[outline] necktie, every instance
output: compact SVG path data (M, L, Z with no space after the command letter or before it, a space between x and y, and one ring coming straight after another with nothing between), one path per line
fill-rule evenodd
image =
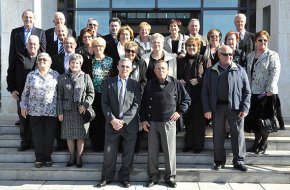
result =
M121 80L121 85L118 98L119 98L119 108L120 112L118 113L120 113L120 117L122 117L123 113L124 95L125 97L125 80Z
M239 33L239 42L238 47L239 45L238 49L242 50L242 43L243 45L242 38L242 33Z
M58 54L64 53L64 49L63 42L60 42L60 46L59 49Z

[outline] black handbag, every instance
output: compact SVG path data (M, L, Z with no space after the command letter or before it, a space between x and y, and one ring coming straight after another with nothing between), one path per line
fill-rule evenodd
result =
M276 116L276 111L275 106L274 99L275 98L271 97L271 107L273 112L272 116L269 117L264 119L260 118L258 121L258 125L262 134L277 132L278 128L279 128L279 124L278 120ZM266 101L269 101L269 97L266 97Z
M81 114L83 119L85 123L88 123L95 119L96 115L94 110L93 109L91 105L89 105L89 106L85 111L85 112ZM85 100L86 93L84 91L82 98L82 102L86 101ZM86 73L85 75L85 85L87 85L87 80L88 82L87 78L88 76Z
M91 106L89 106L82 115L83 120L84 118L85 123L88 123L92 121L96 116L95 112Z

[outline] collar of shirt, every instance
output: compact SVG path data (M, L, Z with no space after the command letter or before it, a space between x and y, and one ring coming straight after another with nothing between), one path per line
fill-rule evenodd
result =
M241 39L244 39L245 33L247 31L243 30L245 31L239 32L239 34Z
M57 41L58 40L56 32L54 30L54 41Z
M125 89L127 84L128 78L124 79L121 79L118 74L118 84L117 82L118 86L118 95L120 93L121 85L122 85L122 81L124 81Z
M171 78L167 76L165 80L164 81L160 81L158 78L157 80L159 83L160 84L164 85L173 81L172 80Z
M228 69L231 65L232 64L226 65L228 66L222 65L219 61L218 66L224 70Z

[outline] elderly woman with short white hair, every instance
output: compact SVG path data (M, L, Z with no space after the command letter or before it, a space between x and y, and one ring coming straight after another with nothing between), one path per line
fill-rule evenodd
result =
M58 118L61 122L61 138L67 140L68 149L69 149L70 158L66 166L67 167L73 166L76 162L76 167L81 168L82 166L82 155L84 148L84 139L89 139L89 127L90 123L84 120L83 115L88 108L92 105L94 98L94 90L92 81L89 75L80 70L83 63L83 57L79 54L71 54L69 57L69 72L61 75L58 80L58 107L57 105ZM75 144L77 147L77 152L75 156Z
M55 71L50 68L52 61L50 56L46 53L40 53L37 57L37 70L32 71L28 74L23 92L21 98L20 106L21 108L21 115L25 118L29 117L30 124L31 126L32 138L34 146L36 159L35 162L35 167L39 168L43 166L50 167L52 166L51 153L52 155L55 129L57 125L57 115L56 111L57 97L57 81L59 74Z

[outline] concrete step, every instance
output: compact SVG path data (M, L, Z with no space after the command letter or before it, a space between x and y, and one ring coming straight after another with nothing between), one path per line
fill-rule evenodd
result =
M11 125L5 124L7 125L0 124L0 134L8 134L19 135L20 130L19 127L20 126ZM287 125L285 126L286 130L278 130L277 132L270 134L270 136L275 137L290 137L290 125ZM205 135L208 137L212 137L212 128L208 127L206 129ZM185 132L184 128L182 131L177 133L177 137L179 138L183 138L185 133ZM255 134L251 133L245 133L245 136L247 137L251 137Z
M245 163L248 164L271 165L290 165L290 151L279 151L267 150L265 154L261 155L257 155L253 153L247 153ZM18 152L16 148L0 148L0 163L34 163L35 159L34 151L32 149L22 152ZM199 154L195 154L191 152L185 153L177 150L177 163L188 164L194 164L192 165L201 164L205 165L213 163L213 151L206 150ZM85 151L83 155L83 162L93 164L101 164L103 161L103 153L98 153L90 151ZM69 158L68 152L63 151L61 152L53 152L52 157L53 161L57 163L66 163ZM148 153L145 151L143 151L134 155L134 163L139 164L147 164L147 159ZM227 151L227 159L226 164L232 164L233 156L231 151ZM164 163L163 153L160 153L159 163ZM121 163L121 154L118 154L118 163Z
M222 169L218 171L212 169L212 165L177 164L177 172L176 181L181 182L185 181L198 182L214 182L231 183L235 182L242 183L290 183L290 166L275 166L253 165L248 165L248 172L243 172L233 169L232 165L226 165L225 169ZM54 163L52 167L48 168L44 167L39 169L35 168L33 163L0 163L0 180L26 180L35 181L44 180L69 181L73 180L80 181L100 180L101 174L101 164L84 164L82 168L76 168L74 167L66 168L64 163ZM146 164L135 164L132 173L131 171L130 181L148 181L148 176L146 170L147 166ZM160 164L161 176L164 176L164 166ZM117 171L120 166L117 166Z
M289 150L290 144L290 137L274 137L270 136L268 140L268 150ZM0 135L0 148L13 148L19 147L20 143L20 139L19 135L1 134ZM183 136L178 136L176 141L176 145L177 149L183 149L184 147L184 140ZM206 137L205 142L205 149L207 149L212 150L213 148L212 137ZM250 136L246 137L246 143L247 147L251 147L253 143L254 138L253 136ZM230 139L226 139L225 142L225 148L227 149L231 149ZM85 145L88 149L92 146L89 140L86 140ZM146 146L146 138L142 143L141 148L143 144L144 145Z

